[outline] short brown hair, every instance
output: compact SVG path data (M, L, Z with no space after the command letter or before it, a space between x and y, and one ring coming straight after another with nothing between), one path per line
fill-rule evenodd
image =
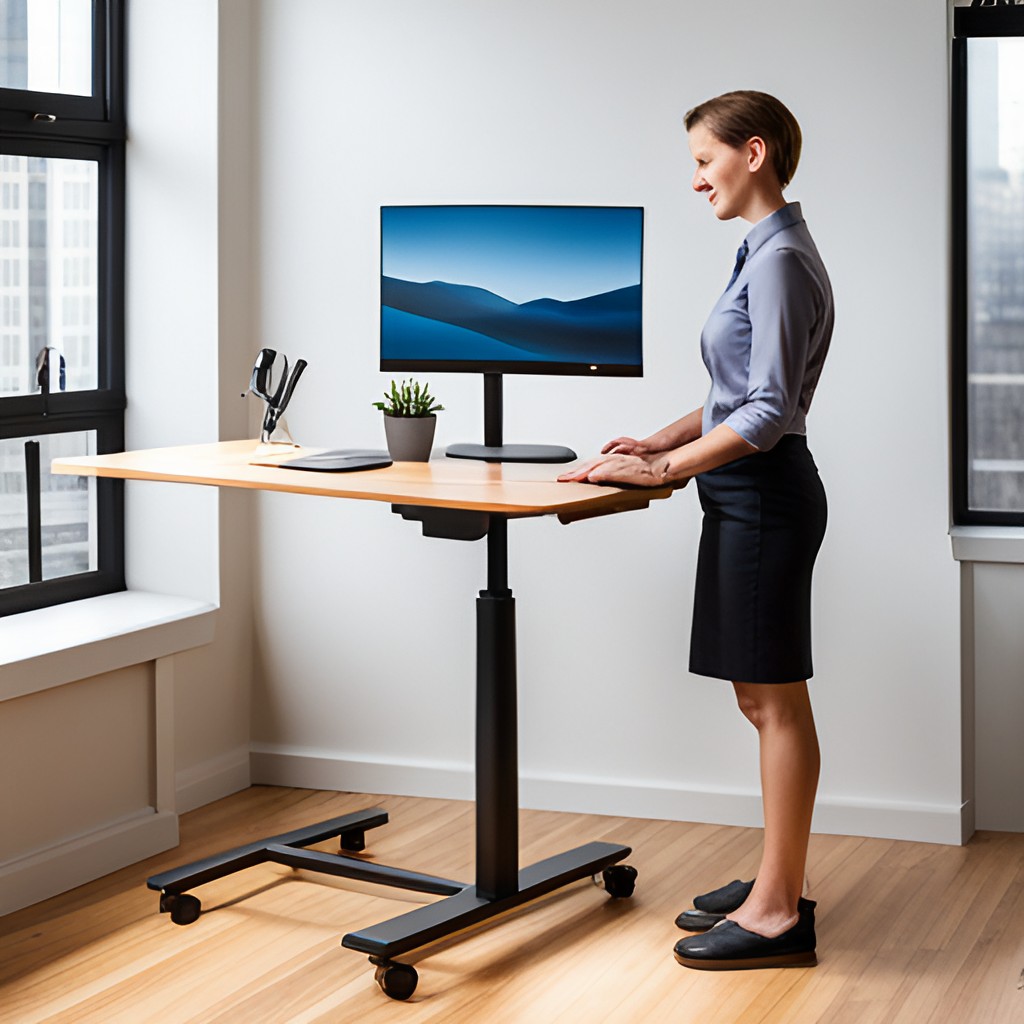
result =
M699 104L685 113L684 122L687 132L702 122L714 136L727 145L738 148L755 136L761 137L767 145L768 153L780 184L784 188L788 185L796 171L802 144L802 134L796 118L782 102L767 93L751 90L739 90L728 92Z

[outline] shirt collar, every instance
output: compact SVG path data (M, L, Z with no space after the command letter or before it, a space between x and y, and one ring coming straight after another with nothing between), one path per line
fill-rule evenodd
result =
M747 259L771 237L784 229L803 222L801 206L799 202L791 202L763 219L752 228L746 237L747 253Z

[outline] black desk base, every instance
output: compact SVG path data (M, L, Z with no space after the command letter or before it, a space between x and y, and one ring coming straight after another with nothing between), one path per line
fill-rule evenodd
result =
M445 897L366 929L343 936L342 946L369 954L380 986L391 998L407 999L416 987L417 973L409 964L394 963L393 958L488 920L578 880L600 874L609 896L632 896L636 870L618 863L632 852L627 846L596 841L518 869L518 800L515 602L507 583L507 517L416 506L392 506L404 518L422 522L425 535L465 540L488 538L488 586L477 599L476 814L476 880L474 885L373 863L347 854L363 851L366 831L387 823L388 816L381 808L371 808L248 844L149 878L147 886L160 892L160 909L179 925L197 920L202 904L187 890L250 866L268 862ZM339 836L341 849L338 855L304 848Z

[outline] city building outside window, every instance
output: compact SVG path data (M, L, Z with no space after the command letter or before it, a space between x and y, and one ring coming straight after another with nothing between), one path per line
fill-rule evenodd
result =
M124 589L122 484L50 474L52 458L122 450L125 400L123 342L124 189L123 0L0 0L0 616Z
M952 439L954 523L1024 525L1024 5L977 5L954 9L953 70L953 435Z

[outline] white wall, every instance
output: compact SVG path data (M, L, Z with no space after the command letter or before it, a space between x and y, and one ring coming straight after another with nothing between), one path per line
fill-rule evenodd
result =
M711 5L615 0L605 2L265 0L260 4L258 128L258 306L263 342L310 361L289 421L299 441L335 446L384 444L372 402L386 380L378 371L378 211L381 204L463 202L638 204L646 207L644 379L506 378L506 439L564 442L586 454L620 431L642 435L702 403L708 382L697 351L700 325L727 277L744 224L720 225L688 188L691 166L680 118L689 105L732 87L762 88L789 102L804 128L806 149L789 197L800 201L832 275L838 313L833 348L809 423L810 441L831 498L830 523L816 578L814 699L824 753L816 829L958 842L961 833L958 576L947 541L946 11L929 0L828 5L795 0ZM757 820L756 737L734 708L729 685L685 672L699 511L693 487L648 511L561 528L554 520L512 524L510 582L518 598L523 804L747 823ZM258 500L256 597L259 644L254 719L256 779L468 796L472 745L473 597L484 581L484 547L423 538L385 508L267 495ZM438 444L480 438L480 379L435 374L430 383L448 409L439 419Z
M249 236L251 163L249 5L242 0L143 0L132 5L129 41L127 260L127 447L142 448L246 437L248 430L245 404L240 401L255 350L249 322L251 271ZM251 606L249 600L249 505L244 495L170 485L128 483L127 577L129 586L220 602L215 642L175 658L176 754L180 809L187 809L248 784Z

